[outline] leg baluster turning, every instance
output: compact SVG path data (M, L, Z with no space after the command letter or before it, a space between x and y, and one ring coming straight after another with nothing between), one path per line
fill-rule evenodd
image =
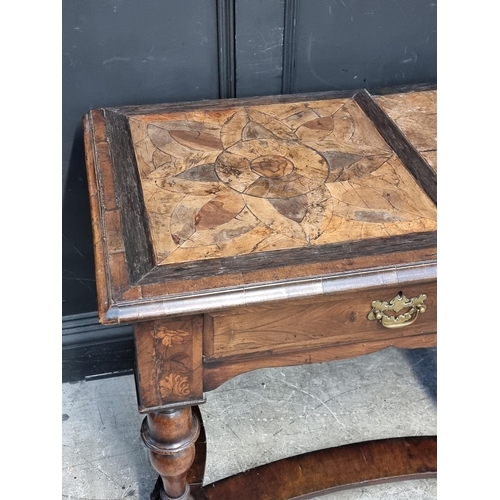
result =
M150 458L152 466L160 475L163 485L160 494L161 500L190 500L190 489L186 479L188 471L193 463L195 455L195 443L200 431L200 425L197 416L192 411L191 406L182 408L149 413L143 422L141 431L142 439L150 451Z

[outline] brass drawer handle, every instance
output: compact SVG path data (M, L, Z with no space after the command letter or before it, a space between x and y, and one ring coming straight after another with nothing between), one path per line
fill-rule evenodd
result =
M415 322L418 317L419 313L424 313L426 310L426 305L424 302L427 298L427 294L420 294L418 297L409 299L400 291L397 296L387 302L383 301L375 300L371 303L372 309L366 318L369 320L378 320L385 328L401 328L410 325ZM409 309L400 315L385 314L385 310L398 313L404 309Z

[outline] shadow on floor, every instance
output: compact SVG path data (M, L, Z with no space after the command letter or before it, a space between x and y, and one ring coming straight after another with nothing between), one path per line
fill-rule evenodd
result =
M425 348L404 350L405 356L409 362L416 379L426 391L434 403L435 407L437 407L437 348Z

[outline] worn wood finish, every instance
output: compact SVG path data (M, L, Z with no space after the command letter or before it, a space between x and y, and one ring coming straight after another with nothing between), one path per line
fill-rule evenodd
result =
M384 328L378 321L369 321L367 317L373 300L382 300L387 301L393 298L402 290L398 287L387 287L352 293L346 293L320 299L306 299L273 305L269 304L207 314L211 320L205 319L204 334L205 347L204 352L206 361L232 357L270 356L319 348L417 335L435 332L437 318L436 283L432 282L403 287L402 291L408 298L417 297L424 292L427 296L426 302L427 308L425 313L419 316L418 321L400 330Z
M136 370L139 411L144 412L183 405L203 402L202 367L202 336L203 320L202 316L187 316L177 319L167 319L160 321L137 323L135 327L136 363Z
M233 98L226 99L194 101L171 103L163 103L114 107L108 109L119 112L129 116L163 114L181 111L182 112L196 110L216 110L249 105L266 105L276 103L291 103L299 101L336 99L345 97L349 98L356 94L356 90L339 90L335 91L330 91L311 93L305 93L289 95L281 95Z
M106 141L105 128L94 123L94 116L103 117L91 112L83 118L84 140L87 178L91 211L91 220L93 239L98 311L100 320L104 318L111 304L111 297L108 269L108 248L104 237L105 229L102 218L102 212L117 213L113 200L105 197L101 178L97 171L104 166L100 162L99 152L106 147Z
M401 93L388 95L376 96L373 99L396 124L404 134L408 140L428 163L435 172L437 172L437 89L419 92Z
M383 87L367 89L371 95L375 96L384 95L401 94L413 92L420 92L433 91L437 90L437 84L433 83L420 83L418 84L401 85L395 86Z
M199 435L195 444L195 457L193 463L188 471L186 480L190 487L191 494L195 496L203 486L203 481L205 472L206 458L206 435L202 416L198 406L193 406L192 410L199 423ZM160 496L163 485L163 481L160 475L150 496L150 500L161 500Z
M127 260L127 268L130 282L134 284L154 267L153 245L152 245L142 190L139 181L139 176L130 134L129 124L126 116L105 110L107 140L111 159L114 166L113 176L116 194L116 200L120 213L123 236L123 243ZM117 222L109 224L114 227Z
M204 393L237 375L257 368L323 362L365 354L389 347L412 348L436 346L436 175L429 165L434 165L432 110L435 103L431 88L418 87L371 94L354 91L141 106L91 111L83 120L95 250L100 322L107 323L134 322L136 357L136 382L140 412L148 413L141 432L163 486L153 494L164 500L189 498L188 482L201 483L204 443L194 444L201 426L190 406L203 402ZM290 495L308 495L318 488L326 490L357 482L427 473L417 455L429 441L395 441L388 444L366 444L317 455L339 473L328 479L312 466L312 456L291 463L307 472L301 474L281 464L257 471L280 491L261 489L251 472L205 489L205 498L280 498ZM390 301L400 292L410 298L425 293L427 310L406 327L392 330L367 318L373 300ZM366 469L356 469L360 455L381 452L382 459L364 461ZM195 450L200 450L200 457L191 473ZM284 482L272 479L276 473Z
M254 356L241 356L236 359L232 358L204 362L204 387L205 391L213 390L225 382L238 375L261 368L292 366L326 362L364 355L390 347L406 349L414 349L432 347L437 345L437 333L430 333L411 336L404 336L333 346L308 349L287 353L278 353L260 357Z
M433 478L437 475L437 441L435 437L413 437L364 442L314 452L285 459L253 469L204 487L195 500L232 500L236 498L243 500L266 500L311 499L319 495L352 488L402 480Z
M253 106L224 110L133 117L130 124L152 236L156 261L159 266L178 264L174 267L188 277L193 271L211 273L207 259L239 256L237 266L245 267L243 256L259 254L258 267L276 267L277 250L285 250L282 258L287 260L292 248L302 261L313 261L321 251L309 252L310 247L324 248L323 254L336 255L337 249L332 244L418 233L435 230L436 208L419 187L355 102L348 98L300 103ZM172 279L165 268L162 279ZM266 252L273 252L274 258L268 260ZM224 267L225 261L219 261L216 267Z
M151 464L160 475L162 482L160 493L161 500L188 500L190 496L190 487L187 481L188 472L194 461L195 453L195 444L200 432L200 425L197 417L189 406L183 408L167 410L160 412L151 412L144 419L141 430L141 436L149 451Z
M326 282L342 281L349 289L361 286L372 286L370 282L361 284L367 272L393 273L402 268L409 266L415 269L415 274L420 275L420 280L429 278L429 272L436 278L436 246L428 248L386 253L382 247L378 249L383 253L362 257L349 255L344 259L304 264L288 265L284 263L278 267L270 269L255 269L250 271L211 276L204 278L180 280L175 282L150 284L133 287L122 293L116 292L113 301L100 320L104 323L133 322L191 313L200 313L215 309L233 307L237 305L249 305L256 302L282 301L290 297L289 290L295 298L302 295L306 296L310 294L302 289L309 290L309 284L316 284L316 294L322 295L338 289L324 286ZM121 277L120 268L110 268L110 275ZM354 277L352 284L345 283L345 275ZM274 291L269 292L269 284L273 285ZM418 280L417 275L412 281Z
M399 128L395 124L375 102L368 92L364 91L360 91L354 98L363 110L370 118L386 141L398 155L422 188L428 195L434 203L437 203L437 184L436 173L429 166Z
M287 262L287 267L302 265L312 260L316 262L331 262L335 260L345 260L355 256L359 257L375 255L382 250L386 253L394 253L414 249L427 249L436 247L436 233L432 231L424 231L406 235L389 236L369 239L358 238L352 241L280 250L264 250L265 254L261 252L247 255L236 255L229 258L204 258L199 255L196 261L177 264L170 264L158 266L153 269L141 280L140 284L154 284L161 280L167 284L177 279L179 272L187 278L196 279L236 273L248 273L255 269L281 267L283 262ZM227 242L227 248L233 252L232 242ZM421 227L425 227L424 221ZM364 229L360 228L361 234Z
M163 299L179 295L185 303L182 311L189 312L190 295L217 289L234 290L242 286L328 274L341 270L370 268L381 264L389 267L408 260L403 254L419 248L425 261L435 247L435 207L409 173L408 158L402 162L357 105L350 92L240 99L94 110L85 118L87 164L95 234L100 320L106 323L160 318L165 314L178 314L178 309L170 311ZM240 171L232 164L227 167L227 157L250 162L245 175L234 176ZM123 189L114 168L118 161L116 171L127 170L127 189ZM128 126L136 129L133 143L121 149L119 140L130 140ZM284 144L286 151L274 148L271 155L261 154L266 145ZM311 162L317 166L305 175L301 168ZM143 199L145 207L132 216L134 204L141 206ZM162 264L158 260L166 253L171 262ZM154 175L163 186L154 190ZM326 165L328 178L320 177ZM232 154L235 147L244 157ZM135 162L139 172L131 173ZM150 184L146 198L144 186ZM256 180L249 185L248 175ZM385 125L374 120L379 129ZM267 300L280 300L278 295Z

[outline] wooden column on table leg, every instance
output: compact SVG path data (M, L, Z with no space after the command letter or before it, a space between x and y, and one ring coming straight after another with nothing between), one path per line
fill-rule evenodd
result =
M187 500L190 495L190 489L187 480L187 474L195 459L195 444L200 432L200 425L196 416L192 411L191 406L159 412L152 412L144 419L141 431L142 439L150 451L150 458L152 466L161 476L164 490L160 491L160 500Z
M160 474L163 486L160 490L160 499L165 500L185 500L190 498L190 490L187 479L189 470L195 458L195 443L200 433L200 422L192 406L203 402L202 343L203 316L189 316L166 320L146 322L135 325L136 363L136 382L140 413L148 413L142 424L141 434L144 442L149 449L152 466Z

